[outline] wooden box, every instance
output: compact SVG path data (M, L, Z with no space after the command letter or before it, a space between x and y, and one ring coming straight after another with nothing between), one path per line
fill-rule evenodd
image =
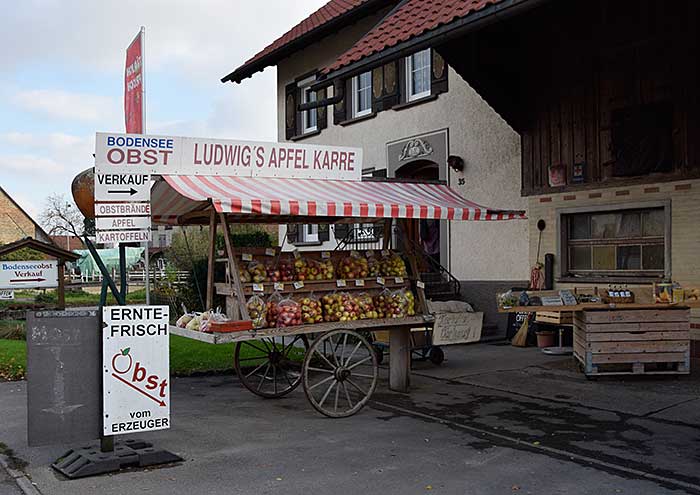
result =
M585 311L574 313L574 355L581 363L587 376L633 374L688 374L690 370L690 335L689 310L684 309Z
M556 325L573 325L573 312L542 311L538 311L536 314L535 322Z

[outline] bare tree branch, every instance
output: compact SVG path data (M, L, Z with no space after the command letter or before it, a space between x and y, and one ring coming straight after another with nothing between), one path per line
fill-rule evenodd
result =
M51 194L46 200L44 209L40 215L40 222L50 235L70 235L78 237L82 236L84 229L84 219L82 215L75 205L62 194Z

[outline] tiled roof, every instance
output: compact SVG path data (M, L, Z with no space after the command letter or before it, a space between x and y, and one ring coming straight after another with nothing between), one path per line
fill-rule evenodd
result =
M270 65L277 63L275 57L281 50L298 41L303 37L311 34L325 27L329 27L329 24L363 5L378 2L371 0L330 0L323 6L254 56L227 76L223 78L222 83L229 80L237 82Z
M408 0L399 7L348 50L339 57L335 62L324 69L323 73L330 73L379 52L458 19L463 18L490 5L497 4L505 0Z

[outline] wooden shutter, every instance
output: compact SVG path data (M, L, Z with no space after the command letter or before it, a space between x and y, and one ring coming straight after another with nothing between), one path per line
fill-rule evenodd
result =
M296 83L291 83L285 86L285 138L289 140L296 136L298 127L300 123L298 108L300 92Z
M371 87L372 99L372 109L375 113L384 109L383 104L383 88L384 86L383 81L384 77L383 70L382 66L374 68L371 72L372 88Z
M398 61L393 61L382 66L383 72L383 86L382 109L389 109L393 106L399 103L399 74L400 74Z
M317 125L318 131L327 127L327 106L322 106L317 108ZM317 91L316 95L317 101L325 100L327 97L327 87Z
M398 79L397 84L399 95L398 99L400 103L405 103L408 101L407 86L407 74L406 57L400 57L397 62L398 71L397 78Z
M341 100L334 105L334 124L337 125L347 120L348 108L350 105L350 92L348 89L349 80L336 80L334 83L334 95L342 94L343 96Z
M288 224L287 226L287 230L286 234L287 242L291 244L295 244L297 242L299 230L299 224Z
M329 224L319 224L318 227L318 237L320 242L330 241L329 240L330 236L329 235Z
M437 95L446 92L448 89L448 68L446 63L442 56L431 48L431 95Z

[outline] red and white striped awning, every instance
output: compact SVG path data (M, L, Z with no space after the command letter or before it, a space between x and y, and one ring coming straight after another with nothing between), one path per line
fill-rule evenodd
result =
M497 210L484 207L463 198L448 186L439 184L380 181L336 181L305 179L263 178L210 176L164 176L165 180L157 183L152 192L152 207L154 220L163 223L173 223L181 214L204 208L211 201L217 212L245 215L265 215L318 217L446 219L468 221L503 220L526 218L524 212Z

